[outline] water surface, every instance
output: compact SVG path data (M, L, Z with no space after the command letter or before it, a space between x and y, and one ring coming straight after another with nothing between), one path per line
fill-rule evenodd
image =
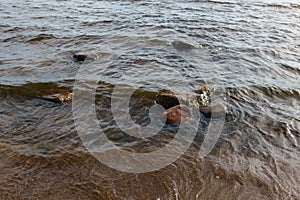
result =
M300 131L300 58L300 4L297 0L217 1L83 1L79 0L73 1L6 1L0 0L0 142L0 194L3 199L196 199L300 199L300 157L299 153ZM199 148L204 138L209 120L204 118L200 122L199 130L193 144L182 157L172 164L158 171L142 174L131 174L119 172L104 165L88 153L77 134L72 113L72 105L68 103L60 104L40 99L41 94L54 88L72 89L78 68L92 69L97 66L91 73L102 74L96 94L96 109L100 124L108 137L117 144L131 151L150 151L169 142L176 133L169 126L158 136L148 140L136 140L122 132L112 120L110 109L110 97L114 86L120 83L135 86L136 82L122 75L127 74L134 77L145 76L142 72L154 68L157 75L143 81L145 86L136 91L131 100L131 116L138 124L145 125L150 122L147 113L155 98L166 82L176 83L177 77L170 69L181 73L195 89L205 84L225 89L227 116L221 136L212 152L205 158L199 158ZM183 41L196 47L198 54L192 55L185 51L178 51L171 43L175 41ZM71 55L80 51L93 52L98 59L75 63ZM113 59L104 66L102 60L106 55L114 55ZM189 62L193 56L198 58L196 63ZM87 85L83 90L89 90L91 86Z

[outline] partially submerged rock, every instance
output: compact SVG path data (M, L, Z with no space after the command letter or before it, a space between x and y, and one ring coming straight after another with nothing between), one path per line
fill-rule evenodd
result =
M210 101L210 97L212 93L213 90L207 87L208 86L204 86L197 90L194 90L194 94L189 95L187 94L175 94L174 92L166 90L161 91L157 96L156 101L156 103L161 105L166 109L167 109L180 104L180 102L187 105L191 105L195 107L198 107L205 106L211 103Z
M194 94L191 95L177 94L171 91L161 91L158 95L156 99L156 103L161 105L166 109L170 109L175 108L170 113L174 114L178 113L178 107L176 107L180 105L180 102L186 105L192 106L193 107L197 109L205 116L211 119L213 111L213 117L222 117L225 113L225 108L223 105L219 104L212 104L211 100L211 96L214 90L206 86L204 86L200 88L196 90L194 90Z
M162 106L166 109L168 109L172 107L176 106L180 104L178 98L178 94L176 97L176 94L170 91L161 91L158 95L156 99L156 103L161 105Z
M179 125L182 123L185 124L193 121L194 118L193 117L192 110L191 112L190 108L184 105L179 105L172 107L164 111L163 116L164 117L166 117L166 122L170 124Z
M78 52L74 54L73 53L73 58L75 62L82 62L86 60L95 60L99 57L98 56L96 53L92 52Z
M195 93L200 95L201 94L209 96L212 94L213 90L214 89L212 89L207 86L201 86L203 87L198 88L200 89L194 90Z
M73 55L73 57L76 62L80 62L84 61L87 57L87 55L82 53L77 53Z
M177 50L182 51L189 51L193 49L194 49L196 48L192 45L181 41L174 41L171 43L173 47Z
M209 105L201 107L199 109L202 114L208 118L220 118L225 116L226 112L226 107L221 104L211 104L213 105Z
M226 108L224 105L214 102L211 101L211 97L214 91L215 90L206 86L204 86L196 90L193 91L197 94L197 99L199 103L199 109L202 114L209 118L214 117L212 118L217 118L224 117L224 116L226 113Z
M211 96L214 90L206 86L202 86L202 87L196 90L194 90L195 96L197 100L198 106L201 107L209 105L211 102Z
M137 64L145 64L147 61L139 58L133 61L135 62L132 63Z
M51 90L47 92L41 96L41 98L46 100L58 103L71 102L72 100L72 93L71 93L67 90Z

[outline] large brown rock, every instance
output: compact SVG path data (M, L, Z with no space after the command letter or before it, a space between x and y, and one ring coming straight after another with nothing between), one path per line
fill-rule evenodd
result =
M179 125L182 123L185 124L192 122L194 118L193 117L192 110L191 112L190 108L184 105L178 105L173 107L172 107L164 111L163 116L166 117L166 122L170 124Z

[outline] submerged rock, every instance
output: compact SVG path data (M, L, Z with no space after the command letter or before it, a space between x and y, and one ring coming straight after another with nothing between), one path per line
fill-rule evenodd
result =
M78 54L74 54L73 57L76 62L80 62L84 61L87 57L87 55L82 53L76 53Z
M181 41L174 41L171 43L173 47L177 50L182 51L189 51L193 49L194 49L196 48L192 45Z
M96 53L92 52L79 52L74 54L73 53L73 58L75 62L82 62L86 60L95 60L99 57L98 56Z
M205 106L199 108L200 112L205 116L208 118L214 117L212 118L218 118L225 117L226 111L226 107L221 104L213 104Z
M170 124L179 125L182 123L184 124L192 122L194 118L193 117L192 110L191 112L190 108L184 105L179 105L172 107L164 111L163 116L164 117L166 117L166 122Z
M215 90L206 86L204 86L196 90L193 91L197 94L197 101L199 102L199 106L198 106L201 113L205 116L209 118L213 117L214 118L220 118L225 116L226 112L226 107L223 105L216 102L212 102L211 99L211 97L214 91Z
M53 90L49 91L42 95L41 98L49 101L60 103L67 102L71 102L72 100L72 93L71 93L67 90Z

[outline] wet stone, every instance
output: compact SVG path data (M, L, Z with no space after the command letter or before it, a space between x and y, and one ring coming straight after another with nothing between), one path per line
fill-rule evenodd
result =
M53 90L51 91L49 91L42 95L41 98L46 100L58 103L71 102L72 100L72 93L71 93L67 90L56 90L58 91Z
M213 89L210 88L206 86L202 86L202 87L196 90L194 90L194 92L196 95L197 100L200 107L202 106L206 106L211 103L211 99L210 98L213 92Z
M73 57L76 62L83 62L87 57L87 55L82 53L76 53L78 54L74 54Z
M206 86L204 86L197 90L194 90L194 94L189 94L191 95L185 94L175 94L174 92L166 90L161 91L157 96L156 101L156 103L161 105L166 109L167 109L180 104L180 102L184 104L193 106L197 108L205 106L210 104L210 96L212 93L212 89L211 89Z
M99 57L98 56L96 53L92 52L79 52L74 54L73 53L73 58L75 62L82 62L86 60L95 60Z
M203 86L198 89L193 91L197 94L204 94L211 95L211 94L213 91L214 90L206 86Z
M188 107L184 105L178 105L173 107L172 107L164 111L163 116L164 117L166 117L166 122L169 124L180 125L182 122L182 124L186 124L192 122L193 120L193 116L192 112L189 107Z
M173 47L177 50L182 51L189 51L195 48L193 45L180 41L175 41L171 43Z
M226 113L226 107L220 104L216 104L214 105L210 105L204 106L199 108L200 111L205 117L210 118L218 118L225 117Z
M179 109L176 106L180 105L180 102L185 105L189 105L199 110L205 117L209 118L213 117L214 118L219 118L224 116L226 111L226 107L220 104L212 104L211 101L211 96L214 90L206 86L204 86L196 90L194 90L194 94L190 95L191 96L180 94L175 94L174 92L168 91L161 91L158 95L156 99L156 103L161 105L166 109L170 109L176 107L172 112L168 111L169 112L173 114L177 113L176 109ZM171 120L169 121L173 121L175 120Z
M156 99L156 103L161 105L166 109L168 109L174 106L179 105L179 101L175 94L171 92L165 91L159 93Z

